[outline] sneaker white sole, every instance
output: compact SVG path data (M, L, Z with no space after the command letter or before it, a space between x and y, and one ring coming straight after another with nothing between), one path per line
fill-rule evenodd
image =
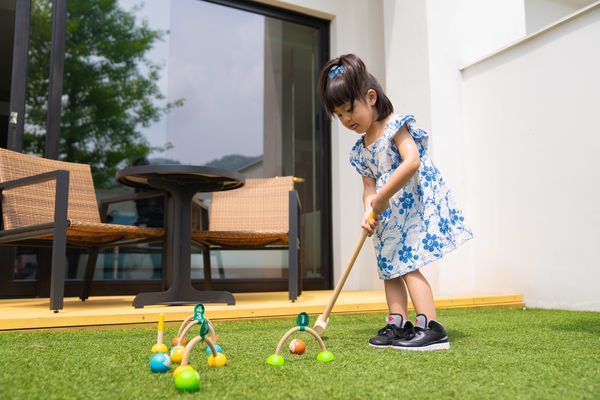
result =
M369 346L373 348L385 349L391 347L391 345L374 345L370 343L369 342Z
M450 345L449 341L444 343L438 343L420 347L415 347L393 346L389 346L393 349L399 351L419 351L423 352L430 351L446 350L450 349Z

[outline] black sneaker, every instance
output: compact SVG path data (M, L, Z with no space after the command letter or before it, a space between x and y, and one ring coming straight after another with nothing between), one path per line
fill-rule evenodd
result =
M395 340L410 337L406 335L411 335L413 331L413 324L409 321L404 322L404 328L397 327L396 325L390 324L387 325L383 328L378 331L378 335L370 339L369 340L369 346L376 348L386 348L392 345L392 342Z
M450 345L447 334L443 326L435 320L427 321L427 318L422 314L418 314L424 318L424 327L418 326L414 327L414 331L410 334L405 335L405 337L393 340L391 345L391 349L405 351L423 351L446 350L450 348Z

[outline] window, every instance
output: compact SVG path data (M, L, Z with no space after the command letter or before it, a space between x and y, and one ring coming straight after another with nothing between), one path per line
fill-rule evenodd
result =
M114 171L129 165L142 163L207 165L239 171L248 178L293 175L301 179L297 185L303 209L302 262L306 288L328 289L331 275L329 125L318 103L316 84L319 68L328 58L328 22L303 15L245 1L159 0L120 0L115 3L69 0L61 120L60 159L92 164L99 199L128 190L114 183ZM273 279L272 290L284 290L288 256L279 251L213 252L214 276L241 282L238 288L227 286L229 290L253 290L252 285L245 285L242 281ZM106 252L99 258L95 279L151 280L160 278L160 248L147 247ZM25 147L28 152L40 152L44 143L45 108L37 93L47 85L48 73L29 77ZM33 0L30 59L31 71L46 71L49 55L48 33L51 9L49 0ZM127 204L112 207L109 214L114 222L152 225L161 224L159 203L141 205ZM71 251L68 277L79 280L82 276L85 258ZM202 255L193 254L192 277L202 278ZM199 198L210 205L210 197L200 194Z

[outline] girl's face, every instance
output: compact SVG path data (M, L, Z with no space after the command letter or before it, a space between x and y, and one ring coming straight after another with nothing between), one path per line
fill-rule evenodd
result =
M347 103L334 109L335 114L346 128L361 134L368 131L377 118L377 114L374 106L377 99L375 91L371 89L369 90L365 99L361 100L355 100L353 104Z

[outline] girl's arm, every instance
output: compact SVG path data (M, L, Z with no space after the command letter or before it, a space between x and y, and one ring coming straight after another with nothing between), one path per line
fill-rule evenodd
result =
M372 210L371 202L376 196L376 183L375 179L368 177L362 176L364 189L363 194L363 200L365 212L362 219L361 223L361 227L366 230L367 230L368 236L372 235L377 224L377 216L375 220L368 220Z
M391 175L387 182L374 197L371 198L371 205L375 214L379 215L389 207L389 199L403 187L412 177L418 170L420 163L418 150L415 142L412 136L408 131L406 125L394 136L394 141L399 151L402 161L398 167Z

